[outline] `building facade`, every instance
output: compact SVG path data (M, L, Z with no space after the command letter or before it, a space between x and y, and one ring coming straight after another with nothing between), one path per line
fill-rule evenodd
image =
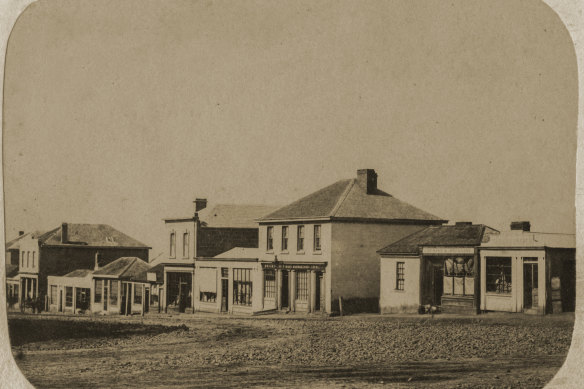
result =
M309 312L315 311L334 312L342 309L346 311L377 311L379 300L379 261L376 251L389 241L395 241L431 225L441 225L446 221L395 198L377 188L377 175L373 169L358 170L356 179L341 180L259 219L259 261L261 268L263 310L276 309Z
M575 286L576 280L575 269L575 234L544 233L530 232L530 222L516 222L511 224L511 231L503 233L482 244L480 250L481 283L480 288L481 295L480 306L482 311L495 311L520 312L536 314L556 313L575 310Z
M37 232L24 235L19 241L19 268L18 272L19 290L19 306L24 301L36 300L38 298L44 299L48 292L47 281L47 276L62 276L79 269L93 269L96 253L100 255L100 265L104 265L118 258L126 256L134 256L148 261L150 247L107 225L101 224L85 224L63 223L61 226L47 232Z
M411 313L423 311L428 307L438 307L442 312L477 313L479 309L479 246L493 235L498 234L496 230L484 225L476 225L469 222L459 222L454 225L432 226L410 235L379 250L381 279L380 288L380 313Z
M194 292L195 278L195 258L211 258L236 247L249 248L258 248L258 227L255 219L273 211L276 207L257 205L238 205L220 204L207 208L207 199L197 199L194 201L195 211L193 217L164 219L168 241L167 259L151 270L152 277L156 277L162 281L162 285L158 292L158 296L165 311L174 310L181 312L194 312L198 297Z

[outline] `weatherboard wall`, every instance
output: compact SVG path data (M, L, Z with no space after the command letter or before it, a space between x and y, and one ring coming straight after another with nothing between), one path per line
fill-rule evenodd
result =
M420 301L420 258L416 256L414 257L384 257L382 256L380 260L380 293L379 304L381 313L414 313L418 312ZM404 285L402 290L397 290L397 265L398 261L404 263Z

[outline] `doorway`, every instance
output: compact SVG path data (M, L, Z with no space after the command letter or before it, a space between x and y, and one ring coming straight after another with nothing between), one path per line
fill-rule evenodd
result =
M284 308L289 308L290 304L289 303L289 272L286 270L282 270L282 275L281 296L281 307Z
M228 279L222 279L221 282L221 312L228 312Z
M523 305L524 309L529 309L538 307L538 266L537 262L525 262L523 268L523 284L524 288L523 292Z
M434 264L432 267L432 305L437 306L441 306L441 298L443 294L443 264L438 265Z
M108 288L106 285L108 284L104 285L103 296L103 311L107 311L108 309ZM106 283L106 281L103 282Z
M64 291L60 290L59 297L58 311L61 312L63 312L63 292Z
M150 290L149 288L145 288L144 305L144 311L145 313L149 312L150 300Z
M322 292L323 273L321 272L317 272L316 275L316 281L315 300L315 304L314 311L320 311L321 309L324 305L322 301L321 300L323 296L322 297Z

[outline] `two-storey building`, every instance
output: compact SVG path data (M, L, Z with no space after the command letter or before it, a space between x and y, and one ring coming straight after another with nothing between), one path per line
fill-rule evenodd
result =
M108 225L102 224L89 224L63 223L60 227L51 230L47 232L36 232L24 235L19 241L19 266L18 277L20 285L19 292L19 305L24 301L47 295L47 276L61 276L78 269L93 269L96 254L99 253L103 265L122 257L131 256L141 258L147 262L149 257L149 247Z

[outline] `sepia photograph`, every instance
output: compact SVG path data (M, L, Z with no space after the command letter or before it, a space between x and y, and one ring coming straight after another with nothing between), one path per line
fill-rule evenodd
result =
M555 7L541 0L362 0L236 1L222 0L18 0L2 20L5 31L2 118L4 260L0 298L6 299L0 312L2 358L0 388L238 388L243 387L382 388L515 388L580 387L569 354L581 359L581 269L577 263L577 187L579 59L572 31L584 26L566 22Z

